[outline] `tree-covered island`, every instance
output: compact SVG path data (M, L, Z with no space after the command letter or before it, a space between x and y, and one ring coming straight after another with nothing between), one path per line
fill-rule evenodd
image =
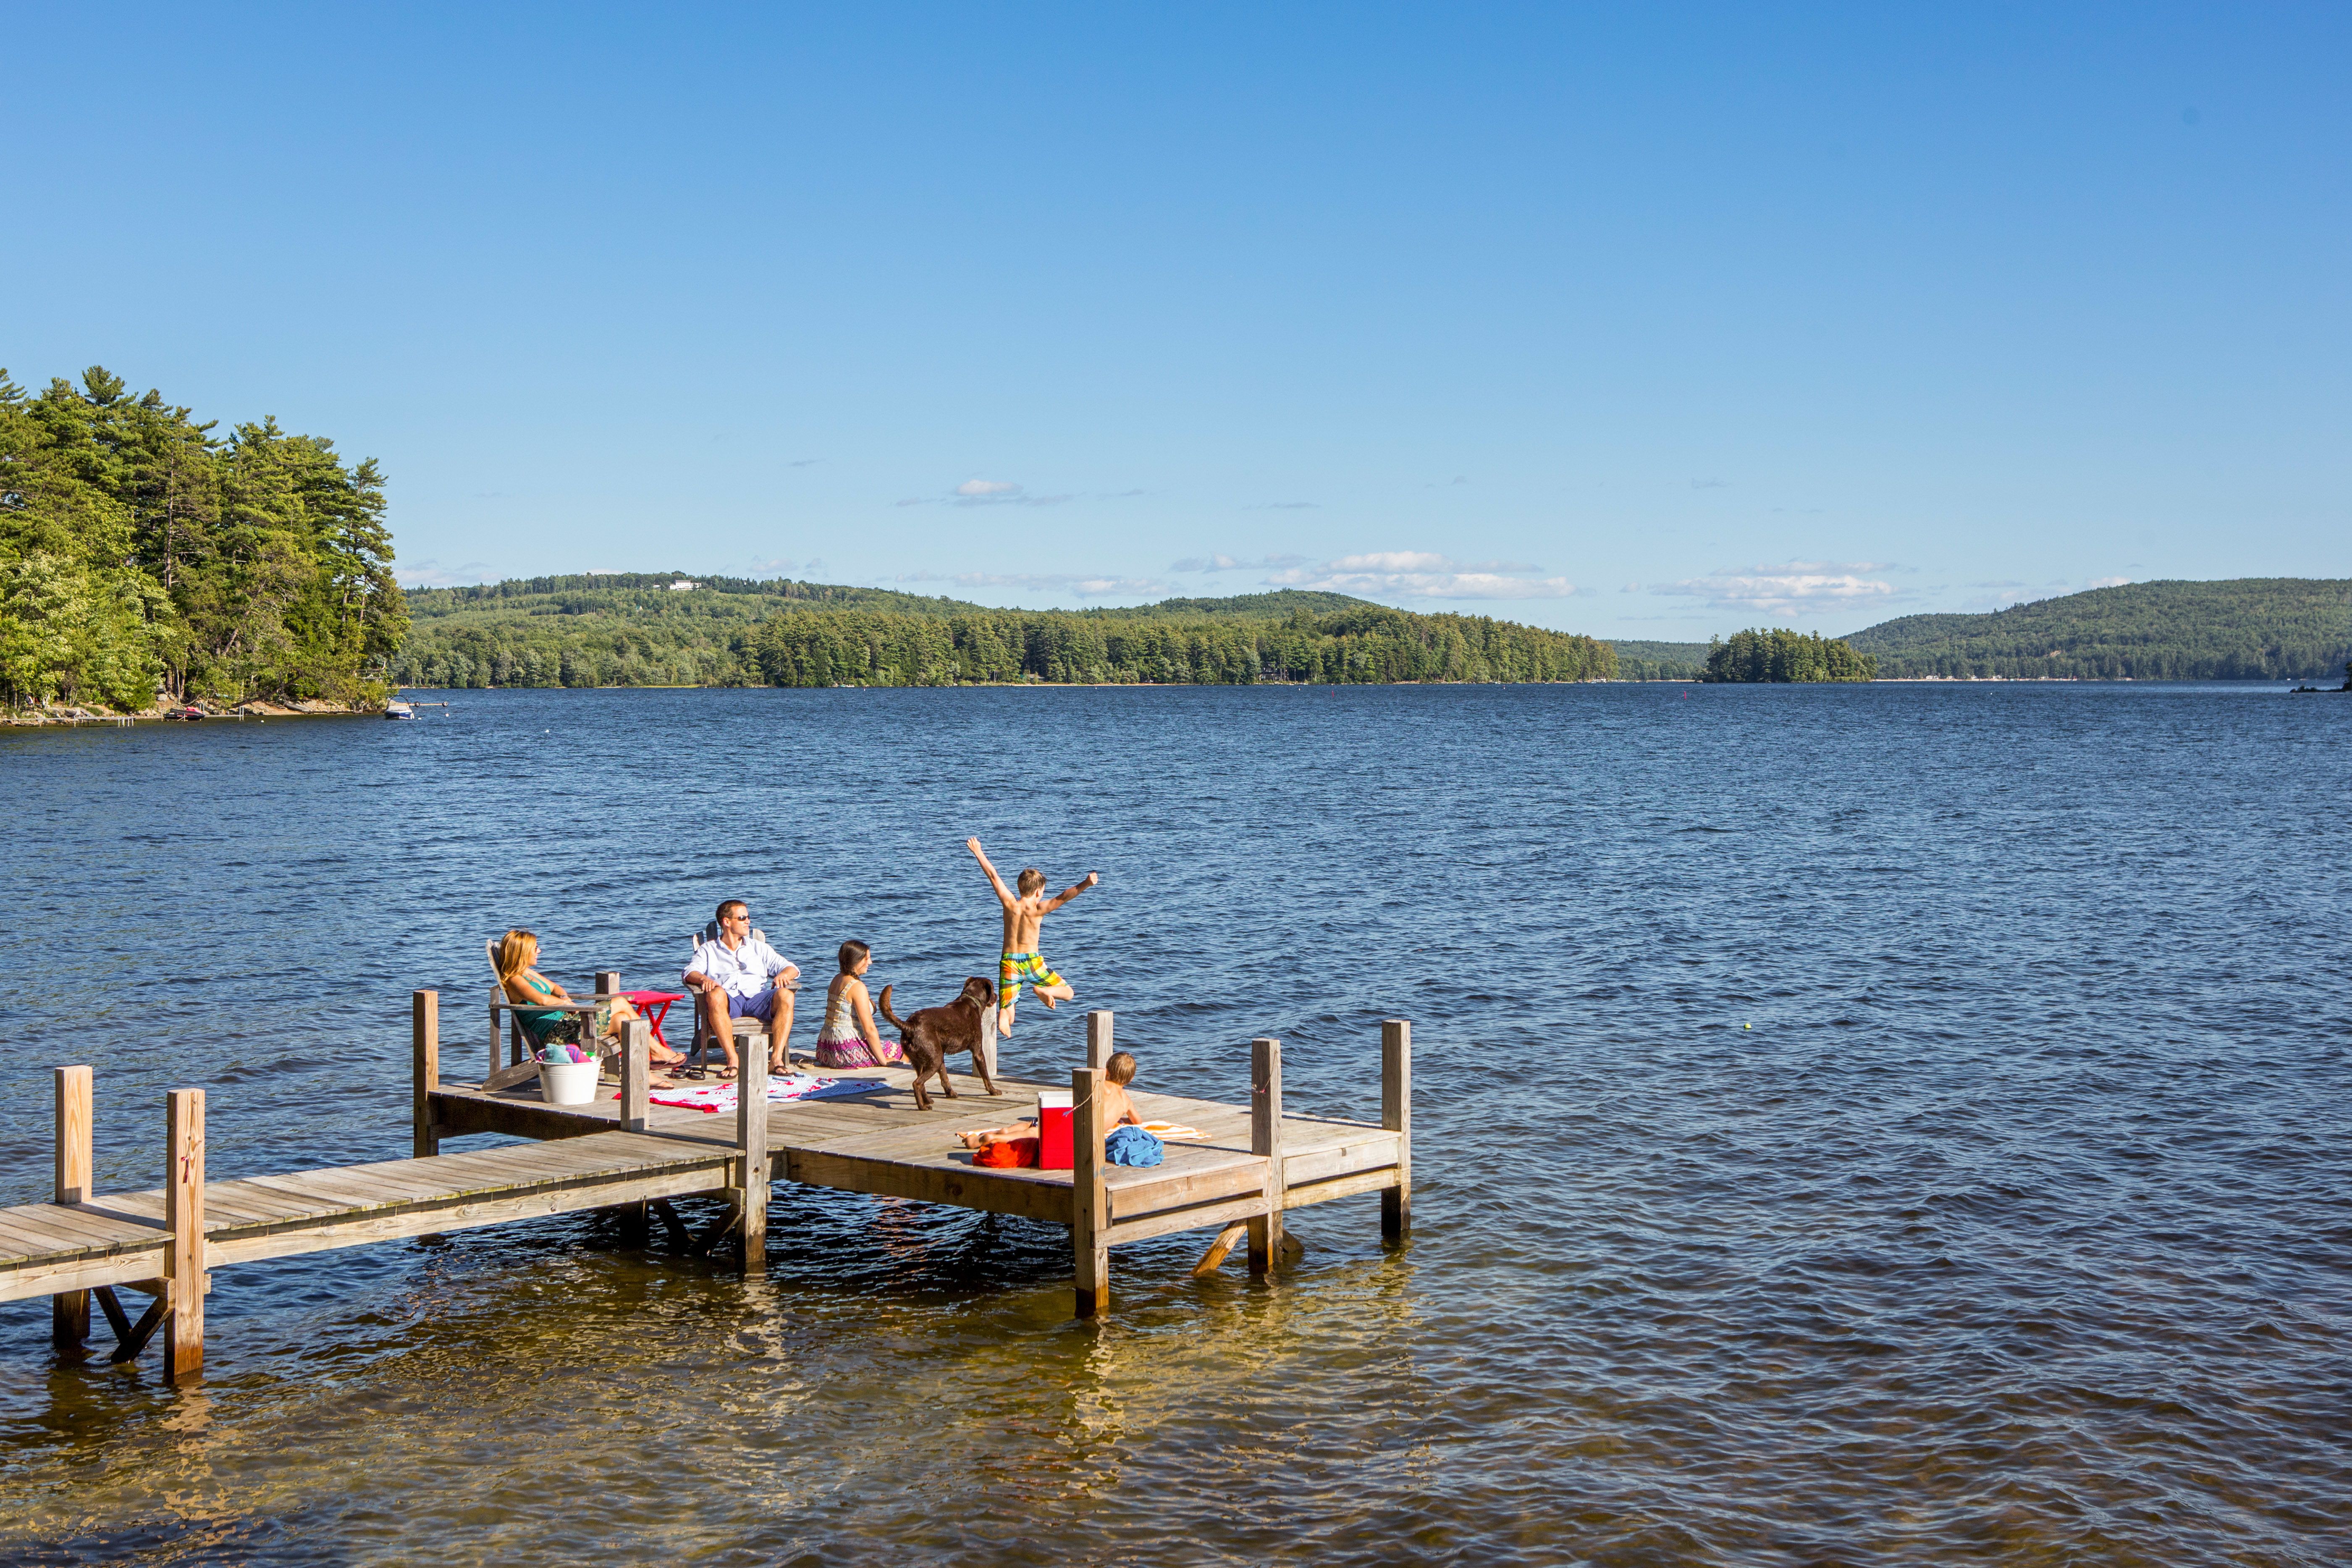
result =
M1767 630L1748 629L1735 634L1727 642L1718 638L1711 643L1702 680L1712 683L1867 682L1876 678L1875 659L1855 653L1846 641L1781 628Z
M154 390L134 396L122 379L93 365L77 385L59 378L33 396L0 372L0 700L18 708L57 701L137 711L165 699L368 701L381 698L384 662L402 642L407 623L384 517L384 476L372 459L348 465L326 438L283 432L271 418L236 425L224 436Z

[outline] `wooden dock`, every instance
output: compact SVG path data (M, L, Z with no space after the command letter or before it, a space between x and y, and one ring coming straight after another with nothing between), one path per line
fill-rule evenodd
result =
M1108 1310L1109 1247L1192 1228L1218 1231L1196 1272L1213 1271L1245 1236L1251 1272L1266 1273L1282 1259L1285 1211L1340 1197L1381 1192L1383 1236L1399 1240L1410 1226L1410 1026L1399 1019L1382 1025L1381 1118L1378 1122L1286 1115L1278 1041L1250 1042L1248 1104L1134 1092L1141 1114L1197 1128L1202 1140L1169 1142L1161 1166L1109 1166L1103 1162L1102 1067L1111 1051L1112 1015L1087 1015L1088 1065L1072 1071L1076 1169L978 1168L952 1134L1034 1113L1039 1085L997 1079L1003 1095L988 1097L977 1078L955 1078L958 1095L918 1110L904 1068L830 1074L877 1079L883 1088L857 1098L768 1103L765 1039L750 1040L735 1117L648 1104L646 1026L629 1026L615 1085L584 1106L550 1106L513 1062L500 1063L497 1008L479 1079L442 1078L436 992L419 991L413 1001L413 1159L219 1182L205 1180L204 1091L174 1090L166 1102L171 1181L158 1191L98 1196L91 1190L92 1078L87 1066L57 1068L57 1161L54 1201L0 1210L0 1301L51 1295L55 1341L68 1355L83 1354L94 1300L113 1330L117 1363L134 1359L161 1330L166 1377L176 1382L201 1373L204 1300L212 1268L591 1209L617 1209L633 1238L645 1239L655 1219L697 1251L730 1241L746 1273L764 1268L769 1184L778 1180L1013 1215L1071 1227L1077 1316ZM697 1195L725 1200L723 1215L696 1237L667 1201ZM443 1155L441 1141L482 1132L532 1140L525 1144ZM134 1321L115 1293L124 1288L153 1298Z

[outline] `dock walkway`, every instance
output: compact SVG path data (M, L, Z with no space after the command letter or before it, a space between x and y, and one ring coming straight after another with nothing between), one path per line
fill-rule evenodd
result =
M918 1110L907 1068L834 1073L877 1080L877 1090L856 1098L771 1103L765 1100L765 1040L751 1037L738 1112L732 1117L648 1103L644 1026L631 1026L616 1087L605 1085L590 1105L551 1106L492 1051L478 1079L445 1081L440 1075L437 994L418 992L412 1010L414 1159L208 1183L204 1176L203 1091L173 1091L166 1107L172 1183L153 1191L98 1196L90 1191L90 1068L57 1068L58 1140L55 1201L0 1210L0 1301L51 1295L58 1346L79 1354L95 1300L115 1333L114 1361L135 1358L161 1329L167 1376L178 1381L201 1371L203 1300L213 1268L588 1209L616 1209L637 1238L657 1216L673 1234L705 1250L731 1237L746 1273L763 1268L768 1184L779 1180L1018 1215L1072 1227L1077 1315L1108 1310L1109 1247L1189 1229L1219 1230L1199 1271L1213 1270L1245 1236L1254 1273L1279 1260L1284 1211L1349 1195L1381 1192L1384 1235L1399 1238L1410 1222L1410 1029L1400 1020L1383 1026L1382 1119L1377 1123L1283 1113L1278 1041L1253 1041L1249 1105L1135 1092L1140 1113L1200 1130L1201 1140L1168 1142L1162 1165L1139 1168L1104 1164L1100 1070L1110 1051L1111 1015L1088 1015L1088 1066L1073 1071L1075 1170L978 1168L953 1133L1032 1113L1043 1085L998 1079L1002 1096L989 1097L977 1077L953 1077L958 1094ZM697 1242L667 1201L699 1195L726 1200L725 1215ZM442 1140L487 1132L531 1142L445 1155ZM114 1292L122 1288L154 1298L134 1323Z

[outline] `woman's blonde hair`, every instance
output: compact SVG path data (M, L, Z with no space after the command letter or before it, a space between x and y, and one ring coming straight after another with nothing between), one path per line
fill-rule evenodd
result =
M534 932L517 927L509 931L499 943L496 967L500 983L511 990L537 956L538 940Z

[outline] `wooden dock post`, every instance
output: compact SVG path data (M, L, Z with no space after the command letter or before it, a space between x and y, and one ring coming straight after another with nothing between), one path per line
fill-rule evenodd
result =
M1103 1238L1110 1219L1104 1177L1105 1105L1101 1089L1105 1079L1098 1068L1074 1068L1072 1081L1073 1172L1072 1182L1073 1243L1076 1268L1075 1315L1081 1320L1097 1317L1108 1310L1108 1246ZM1095 1017L1108 1023L1108 1013L1089 1016L1090 1047Z
M165 1191L165 1216L171 1237L166 1289L170 1304L165 1323L164 1373L167 1383L175 1384L202 1376L205 1262L204 1227L205 1147L205 1091L188 1089L169 1093L167 1117L170 1164Z
M623 1024L619 1060L618 1129L633 1132L645 1132L649 1126L650 1025L641 1017ZM624 1245L640 1250L649 1244L651 1213L646 1200L619 1205L618 1214Z
M62 1205L85 1203L92 1194L92 1068L85 1065L54 1068L56 1105L54 1202ZM53 1343L78 1358L88 1337L89 1323L89 1291L77 1290L53 1295Z
M419 990L412 994L413 1157L425 1158L438 1154L438 1134L432 1120L432 1094L438 1089L437 991Z
M641 1132L647 1130L650 1058L650 1025L639 1017L626 1022L622 1028L623 1043L620 1054L619 1127L625 1131Z
M738 1194L742 1248L741 1269L748 1276L764 1270L767 1209L771 1191L767 1095L769 1039L764 1036L751 1036L740 1048L738 1081Z
M1092 1010L1087 1016L1087 1066L1097 1071L1104 1070L1114 1049L1113 1041L1114 1014L1109 1010Z
M1411 1028L1409 1020L1391 1019L1382 1022L1382 1127L1399 1133L1397 1184L1381 1192L1381 1229L1384 1241L1397 1242L1409 1233L1411 1193Z
M1281 1043L1276 1038L1259 1038L1252 1041L1252 1152L1268 1161L1265 1187L1266 1214L1248 1221L1248 1266L1251 1275L1268 1274L1283 1247L1283 1205L1286 1192L1282 1140Z

